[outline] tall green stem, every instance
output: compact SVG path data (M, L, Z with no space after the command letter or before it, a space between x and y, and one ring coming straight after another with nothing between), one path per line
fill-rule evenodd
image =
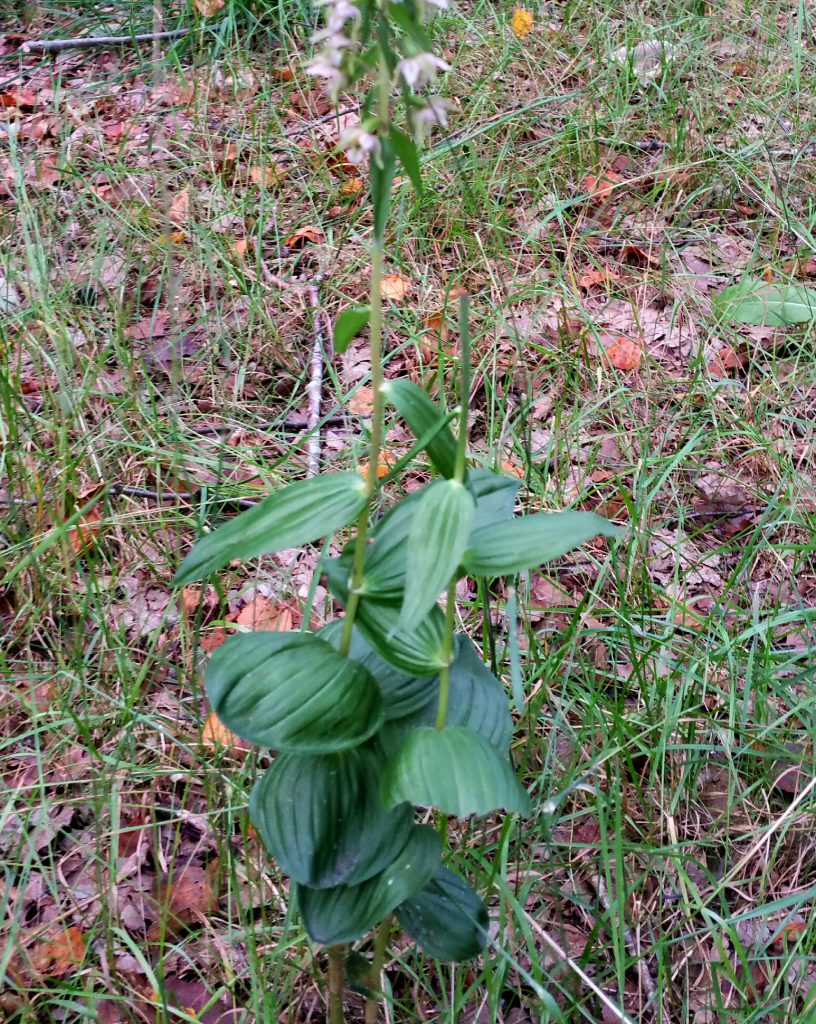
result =
M330 946L328 953L329 960L328 983L328 1024L344 1024L343 1000L345 947L341 945Z
M466 465L470 380L470 341L468 311L468 296L464 295L460 301L460 353L459 426L454 476L457 481L464 484ZM436 729L443 729L446 723L450 689L450 664L452 660L453 652L456 598L456 577L448 585L446 600L445 629L442 657L444 664L439 676L439 697L435 725Z
M371 284L369 329L373 402L370 449L366 485L368 502L356 523L355 549L349 593L343 624L339 653L347 657L350 648L354 622L361 595L360 590L363 580L366 545L368 541L370 505L377 489L379 460L383 436L384 405L382 352L383 346L382 289L384 239L381 233L374 236L371 251ZM391 76L385 57L382 53L380 59L378 91L378 128L381 137L386 139L390 120L389 96L391 84Z
M388 938L392 922L392 917L390 913L378 926L375 936L373 955L368 985L377 995L366 998L365 1011L365 1024L376 1024L378 1016L381 991L381 978Z

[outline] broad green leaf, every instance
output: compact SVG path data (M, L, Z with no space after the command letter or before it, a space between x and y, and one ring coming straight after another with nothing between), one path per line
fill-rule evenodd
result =
M422 889L397 907L395 913L402 927L418 944L426 954L444 962L459 962L476 956L486 945L489 921L487 908L476 892L457 873L441 867L432 880Z
M250 816L266 847L284 871L299 883L316 888L359 883L380 872L390 864L405 845L413 826L413 809L406 803L387 811L382 807L378 790L378 781L385 759L377 747L366 746L328 755L309 755L279 754L252 790L249 806Z
M466 484L476 500L476 509L472 530L476 530L512 519L514 515L516 497L521 481L515 478L501 476L488 470L479 468L470 470Z
M384 395L394 406L418 439L424 436L444 417L442 410L427 394L421 387L405 379L395 379L384 382ZM427 447L427 452L436 469L444 476L450 478L454 476L456 459L456 442L450 428L445 426L434 437Z
M423 192L423 186L418 149L414 140L392 125L389 134L396 155L412 183L417 194L421 196Z
M182 585L201 578L237 559L244 560L277 551L310 543L335 531L355 519L366 505L365 483L357 472L336 472L296 482L283 488L199 540L184 559L174 581L174 585Z
M398 1L388 4L388 15L391 20L396 23L414 44L417 52L433 52L433 45L422 24L420 17L412 10L410 5Z
M334 350L336 354L341 355L346 351L351 341L369 322L371 310L367 305L363 307L354 307L343 311L336 319L334 329Z
M445 813L463 818L472 814L483 815L503 808L509 812L527 813L530 808L530 800L516 776L507 757L499 754L491 744L480 736L463 727L447 727L440 729L421 727L410 733L387 766L380 785L384 805L389 808L405 801L418 805L438 808Z
M359 604L356 622L367 641L386 662L403 671L416 676L434 675L447 663L444 653L445 641L445 627L444 614L438 606L432 608L430 614L412 631L403 631L399 625L399 607L365 598Z
M382 138L380 142L380 154L370 160L370 189L372 198L374 218L374 239L377 244L382 245L392 197L392 189L395 167L395 156L392 144L388 138Z
M379 729L384 720L382 699L375 680L363 666L341 656L326 642L313 634L294 632L260 632L233 636L220 646L211 657L205 676L207 694L218 717L228 728L249 742L287 752L307 754L325 754L358 746Z
M441 842L435 830L428 826L413 826L407 843L393 862L379 874L357 885L341 886L329 889L318 889L297 885L297 896L300 912L307 931L313 941L328 945L354 941L366 933L399 905L427 884L439 867L441 852Z
M598 535L613 538L621 535L624 530L593 513L568 511L559 513L541 513L517 518L508 522L481 528L471 534L463 559L463 566L468 575L490 577L509 574L534 567L559 557Z
M432 675L417 677L406 673L389 664L375 652L355 625L352 631L352 638L349 653L350 658L365 667L376 681L381 692L386 721L403 718L428 704L433 699L437 685ZM337 649L341 639L343 620L339 619L329 623L320 630L318 635Z
M468 541L475 510L474 498L464 484L454 480L440 479L425 487L415 507L408 538L407 556L411 561L411 571L407 574L400 618L400 628L409 631L417 627L437 603L439 597L456 573Z
M502 757L506 756L512 735L513 723L506 694L502 685L483 662L472 642L467 636L460 634L455 637L456 657L450 668L450 684L447 717L447 726L461 726L485 739ZM383 743L389 751L395 751L410 731L419 726L432 726L435 722L439 693L439 680L437 676L430 686L431 698L418 710L404 717L386 723L380 734Z
M739 283L725 289L715 297L715 310L722 317L742 324L776 326L783 327L798 323L816 322L816 289L799 285L786 285L770 284L762 279L744 275Z
M395 603L377 601L364 596L358 606L355 624L369 645L390 665L412 676L434 675L447 663L444 655L445 639L445 627L444 614L438 606L433 608L424 621L414 630L407 632L399 629L399 608ZM345 557L327 560L324 566L331 591L345 605L348 599L349 563Z

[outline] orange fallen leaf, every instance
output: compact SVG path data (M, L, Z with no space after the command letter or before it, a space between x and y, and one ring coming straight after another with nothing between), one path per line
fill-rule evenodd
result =
M534 20L532 14L527 10L523 8L518 8L514 13L511 23L512 30L518 39L522 40L532 31L534 24Z
M164 930L166 934L176 934L186 926L198 924L203 916L215 909L218 899L213 883L215 868L210 866L206 868L195 864L186 864L177 869L168 877L159 879L156 886L157 900L162 910L167 916ZM148 938L154 941L162 935L162 929L158 921L150 931Z
M190 205L190 200L189 191L183 190L176 195L171 202L168 213L170 221L178 227L182 227L189 217Z
M597 202L602 202L609 198L613 191L616 184L622 181L621 177L612 170L605 170L596 175L589 174L584 177L580 187L590 198Z
M248 241L245 237L241 239L236 239L230 246L232 252L237 256L241 258L245 257L248 246Z
M76 972L76 968L81 964L85 953L85 937L78 927L72 926L55 935L53 938L41 943L28 951L29 962L31 966L41 977L58 978Z
M201 15L206 18L214 16L219 10L223 8L225 4L225 0L194 0L195 6Z
M309 244L321 244L326 240L321 227L309 225L299 229L294 232L284 241L284 245L289 248L302 248Z
M102 514L98 507L94 507L79 519L77 524L69 529L67 536L69 546L75 555L79 555L90 550L96 542L101 528Z
M383 479L391 470L394 463L394 459L386 453L381 453L380 458L377 464L377 479ZM369 475L370 462L361 462L357 468L358 472L365 478Z
M506 472L520 479L523 479L525 475L525 470L509 460L503 460L500 467Z
M341 188L341 192L343 195L352 196L358 194L363 189L364 185L363 179L358 177L352 177L344 182Z
M290 631L293 626L293 618L291 609L284 605L274 604L269 598L257 593L238 613L233 619L233 612L228 618L239 625L250 628L254 631Z
M742 360L735 350L732 345L724 345L712 358L708 364L708 369L712 376L722 379L729 377L731 373L741 368L742 364Z
M625 336L619 335L605 351L607 357L614 367L622 371L630 371L638 368L641 362L643 354L643 345Z
M252 183L260 186L266 188L272 187L281 183L285 176L285 170L276 165L265 165L261 166L255 165L250 168L249 176Z
M374 393L372 387L359 387L349 399L349 409L352 414L359 416L369 416L373 413L374 403Z
M201 741L203 746L212 750L224 749L236 753L247 753L252 746L230 730L220 721L215 712L211 712L202 729Z
M592 267L588 269L577 278L577 284L580 289L588 291L599 285L609 286L611 284L620 280L620 275L607 266L600 267Z
M400 302L404 300L410 292L412 285L411 281L397 272L396 274L385 275L382 279L382 294L383 298L396 302Z
M182 588L180 599L182 611L187 618L196 614L200 603L205 613L210 612L217 606L218 600L215 588L211 586L203 588L201 584L193 584Z

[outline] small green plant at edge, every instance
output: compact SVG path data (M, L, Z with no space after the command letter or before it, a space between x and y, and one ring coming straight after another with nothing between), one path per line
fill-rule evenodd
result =
M339 141L349 161L369 164L373 223L370 306L346 310L335 324L335 348L340 352L363 327L369 325L374 400L368 474L333 472L290 484L197 542L179 567L177 586L201 579L232 562L314 542L355 522L354 537L325 566L331 591L346 613L316 632L261 632L232 636L211 657L205 676L207 694L219 719L241 738L277 753L250 793L249 815L270 854L291 878L299 912L311 940L329 947L328 1020L343 1021L344 962L347 946L377 927L365 1020L376 1021L382 964L393 919L433 958L458 962L477 955L487 942L488 910L476 891L442 863L442 839L431 826L415 824L416 805L460 818L494 812L527 813L531 803L508 758L513 724L504 687L487 668L468 636L455 632L456 583L463 575L493 579L555 559L597 535L615 537L621 530L593 513L575 511L515 516L517 482L466 464L470 356L466 298L460 309L461 365L458 411L450 416L419 387L406 380L383 380L382 278L384 239L396 165L400 164L418 192L422 187L418 147L433 124L446 125L447 101L425 91L447 65L433 54L423 21L423 4L382 0L328 0L327 27L315 37L324 44L309 71L326 79L332 99L372 75L376 80L363 102L360 127L344 132ZM376 476L387 401L417 437L411 454L425 451L438 477L400 501L371 526L371 505L386 482ZM392 88L397 83L408 132L392 122Z

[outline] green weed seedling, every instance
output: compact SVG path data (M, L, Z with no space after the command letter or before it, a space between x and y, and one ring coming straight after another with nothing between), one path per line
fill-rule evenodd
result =
M297 905L310 938L330 947L329 1020L342 1021L343 949L379 925L370 980L376 993L392 915L427 954L442 961L460 961L476 956L486 943L488 918L486 905L465 881L442 863L442 842L435 828L415 823L416 806L462 818L494 812L527 813L531 803L508 758L513 725L505 692L465 634L455 633L456 583L463 576L490 578L518 572L561 556L594 536L616 537L620 528L587 511L515 516L517 482L468 465L466 454L469 382L467 301L460 308L462 347L457 435L450 429L451 417L418 386L406 380L383 380L381 282L384 240L395 169L399 163L417 190L422 188L418 147L431 125L445 122L447 102L423 91L447 65L433 55L418 4L331 0L321 52L310 69L327 80L333 97L373 75L378 79L363 103L361 125L340 137L348 159L369 165L373 216L370 306L348 310L337 319L334 347L341 352L355 334L369 325L374 399L368 476L338 471L292 483L197 542L175 577L178 585L201 579L232 562L314 542L354 523L353 536L326 568L331 591L346 613L317 632L268 632L232 636L213 654L206 672L206 690L217 716L241 738L277 753L250 796L249 813L269 852L293 881ZM404 419L438 476L399 502L372 526L371 509L381 487L377 472L386 402ZM393 124L391 92L396 82L411 134ZM366 1019L376 1019L377 1001L370 999Z

